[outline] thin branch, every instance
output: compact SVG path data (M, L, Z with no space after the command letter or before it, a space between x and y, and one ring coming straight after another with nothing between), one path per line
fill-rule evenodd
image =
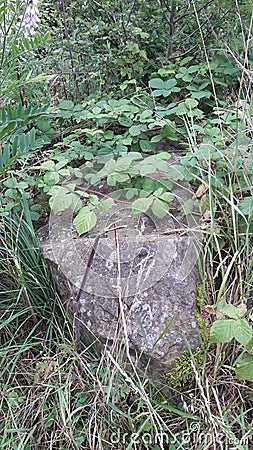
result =
M133 203L126 201L112 198L110 195L101 193L102 192L91 189L87 188L87 189L80 186L77 186L78 189L82 191L87 192L101 196L107 198L111 199L115 202L117 203L121 203L130 205Z
M187 13L183 14L176 19L175 22L176 23L182 20L183 19L187 18L187 17L192 15L192 11L188 12L185 12ZM205 9L214 1L212 0L208 1L210 2L204 3L206 4L197 10L196 11L197 15L198 14L203 10L201 9Z

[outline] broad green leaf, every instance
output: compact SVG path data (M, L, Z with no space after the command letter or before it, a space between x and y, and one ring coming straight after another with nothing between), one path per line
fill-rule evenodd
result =
M180 165L170 165L172 166L168 166L167 169L166 173L169 179L170 178L175 181L184 180L185 178L186 168Z
M234 320L216 320L213 324L210 331L210 339L211 343L227 343L231 341L234 335Z
M137 152L130 152L129 154L128 152L128 157L131 158L132 161L136 160L140 160L143 159L143 155L142 157L141 153Z
M70 208L74 210L77 210L81 208L82 204L82 203L78 195L74 193L69 191L68 189L64 187L60 187L58 191L55 196L52 196L49 200L49 205L53 212L57 214L57 213L65 210Z
M186 107L191 110L192 109L194 109L198 104L197 100L195 99L193 99L189 98L191 99L186 99L184 103L185 103Z
M82 208L81 208L79 212L73 222L78 234L81 235L88 232L89 231L95 226L97 221L97 217L95 213L88 207L87 206Z
M246 346L248 344L252 337L252 329L248 323L246 319L238 319L240 320L236 320L234 326L234 337L238 342L244 346Z
M159 184L160 183L156 180L151 178L145 178L142 184L142 189L148 192L153 192L158 188Z
M100 203L98 205L99 210L103 212L105 212L111 209L114 204L114 200L111 198L107 198L107 199L100 201Z
M193 93L191 94L193 98L197 99L208 98L208 100L211 96L213 94L209 91L206 91L202 90L204 91L191 92Z
M155 156L156 160L158 157L158 159L169 160L171 158L171 154L165 151L161 152L160 152Z
M177 82L175 78L173 78L164 82L164 87L162 88L169 91L173 90L173 89L177 84Z
M42 171L43 170L54 171L55 169L55 164L52 160L48 160L44 162L43 162L40 167Z
M138 195L139 190L135 188L132 188L125 192L125 196L127 200L131 200L134 196Z
M118 121L121 126L126 127L128 128L132 126L133 122L131 118L127 116L119 116Z
M65 100L61 102L60 105L60 109L63 110L73 110L74 106L74 103L73 102L68 100Z
M112 140L114 136L114 134L112 130L106 130L104 133L103 138L104 136L104 139L108 140Z
M51 129L51 125L49 121L45 119L41 119L41 120L36 121L36 125L38 129L44 132L46 132L50 130Z
M151 161L153 162L155 169L160 171L167 172L168 166L168 165L163 159L156 156L154 158L153 156Z
M57 170L55 171L59 170L64 167L68 164L68 160L64 158L65 159L61 159L55 166L55 169L53 170Z
M245 197L238 205L238 207L242 213L250 217L253 212L253 196L247 196L249 197Z
M43 179L45 183L52 186L53 185L58 183L60 178L58 173L56 172L48 172L44 175Z
M253 381L253 356L249 356L243 360L242 361L242 362L237 365L236 370L236 378L242 380L248 380Z
M93 206L97 206L99 202L99 199L97 195L92 194L90 195L89 196L89 203Z
M169 139L172 140L176 140L174 141L178 140L178 135L173 128L167 125L166 125L164 126L163 126L162 130L163 136L164 136Z
M100 114L102 110L100 110L102 109L96 106L92 109L92 113L95 115L96 115Z
M136 200L132 203L132 213L134 214L138 214L147 211L151 205L153 201L153 197L149 197L147 198L140 198Z
M64 177L68 177L70 174L70 170L66 168L64 169L62 169L58 171L58 174Z
M141 134L142 130L142 126L140 125L134 125L129 128L129 132L131 135L132 136L137 136Z
M166 202L156 198L153 203L152 206L152 211L158 218L162 219L166 216L169 211L169 206Z
M139 118L140 122L145 122L150 120L151 118L152 120L153 111L149 110L144 110L141 114Z
M152 88L157 89L161 89L161 91L164 87L164 81L160 78L154 78L149 81L149 86Z
M161 135L157 135L155 137L154 135L151 139L151 142L155 143L160 142L163 138L163 136Z
M126 173L118 172L120 173L115 173L109 174L107 178L107 182L109 186L114 186L118 183L117 182L121 183L127 181L129 179L129 175Z
M83 156L85 160L90 161L94 158L94 156L91 152L85 151L84 152L82 155Z
M153 173L156 172L156 167L155 169L154 163L153 165L151 161L150 163L143 161L142 163L138 163L135 167L139 172L141 176L145 176Z
M194 203L192 199L189 199L185 201L182 206L182 212L184 216L186 216L192 213L193 209Z
M126 157L123 156L123 157L118 158L115 164L114 172L115 171L119 172L123 171L123 172L128 170L130 166L132 161L128 156Z
M172 193L168 192L163 193L160 197L159 196L160 200L162 200L169 203L169 202L173 201L175 197Z
M112 157L104 166L102 170L97 173L98 176L103 177L107 176L108 175L113 172L115 168L116 162Z
M159 198L163 193L163 188L161 187L157 189L153 194L154 196Z
M239 318L237 308L234 306L230 304L226 304L226 302L220 309L218 306L218 311L223 314L224 314L230 318L234 319L238 319Z
M140 147L143 152L152 152L154 150L155 146L156 145L152 142L148 140L140 140Z
M122 154L127 153L128 149L128 147L124 145L121 143L122 144L117 144L115 148L115 153Z

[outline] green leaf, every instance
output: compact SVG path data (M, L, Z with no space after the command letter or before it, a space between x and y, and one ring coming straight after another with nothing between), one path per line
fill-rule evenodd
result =
M151 88L158 89L163 89L164 85L164 81L160 78L154 78L149 81L149 85Z
M175 78L173 78L164 82L164 89L169 91L173 90L173 89L177 84L177 82Z
M43 162L40 167L42 171L43 170L54 171L55 169L55 164L52 160L48 160L44 162Z
M178 134L175 132L173 128L167 125L165 125L162 129L163 136L164 136L169 139L174 141L178 140Z
M143 152L152 152L154 150L155 146L156 145L152 142L148 140L140 140L140 147Z
M170 165L172 166L168 166L166 173L168 177L175 181L184 180L185 176L187 172L186 168L180 165Z
M210 339L211 343L227 343L231 341L234 336L234 320L216 320L213 324L210 331Z
M48 172L44 175L43 179L45 183L52 186L53 185L58 183L60 178L58 173L56 172Z
M253 212L253 197L251 196L247 197L246 197L239 203L238 207L242 213L250 217Z
M160 142L163 138L163 136L161 135L156 135L155 137L154 135L151 139L151 142L156 143L156 142Z
M68 100L65 100L61 102L60 105L59 104L61 110L73 110L74 108L74 104L73 102Z
M192 92L192 94L191 94L193 98L197 99L208 98L208 100L211 96L213 94L209 91L198 91L196 92Z
M182 211L184 216L186 216L192 213L193 209L194 203L192 199L189 199L185 201L182 206Z
M126 127L128 128L132 126L133 122L131 118L126 116L119 116L118 121L121 126Z
M64 167L68 164L68 160L64 158L62 159L55 165L55 169L53 170L57 170L55 171L62 169Z
M173 201L175 197L172 193L168 192L163 193L160 197L159 196L160 200L162 200L166 202L170 202Z
M195 99L193 99L189 98L191 99L186 99L184 103L185 103L186 107L190 110L194 109L198 104L197 100Z
M135 126L131 126L129 129L129 133L132 135L130 136L137 136L141 134L142 130L142 126L140 125L133 125Z
M163 191L163 189L164 188L160 187L153 193L154 196L158 198L162 195Z
M115 171L119 172L123 171L122 172L126 171L130 166L132 161L128 156L118 158L115 164L114 172Z
M65 210L70 208L74 210L77 210L81 208L82 204L82 203L78 195L72 192L70 192L68 188L64 187L59 187L59 188L55 193L49 200L49 205L53 212L57 214L57 213Z
M37 128L42 131L45 132L49 131L51 128L51 126L49 120L43 119L39 120L36 123Z
M132 213L134 214L138 214L147 211L151 205L153 201L153 197L149 197L147 198L140 198L136 200L132 203Z
M138 163L135 167L139 172L141 176L145 176L153 173L156 172L156 167L151 162L149 163L145 162L145 159L142 163Z
M109 210L113 207L114 203L114 200L112 198L108 198L104 200L101 200L98 206L99 210L103 212L105 212Z
M248 356L250 357L245 358L242 362L237 365L236 370L236 378L242 380L248 380L253 381L253 356Z
M89 231L93 228L95 227L97 221L97 217L95 213L88 207L86 207L88 206L81 208L79 212L73 222L73 224L75 227L79 236Z
M127 153L128 149L127 146L126 146L121 143L122 144L117 144L115 148L115 153L118 154L122 154Z
M122 183L128 180L129 180L129 175L126 173L121 172L117 173L113 173L109 175L108 174L107 181L108 185L111 186L115 186L117 182Z
M100 110L102 109L96 106L92 109L92 113L95 115L96 115L100 114L102 110Z
M224 314L230 318L234 319L238 319L239 318L237 308L234 306L230 304L226 304L226 302L220 309L218 306L218 311Z
M151 178L145 178L142 184L142 189L148 192L153 192L158 188L159 184L160 183L156 180Z
M234 326L234 337L238 342L244 346L246 346L248 344L252 337L252 329L248 323L246 319L238 319L240 320L236 320Z
M153 203L152 206L152 211L158 218L162 219L166 216L169 211L169 206L166 202L156 198Z

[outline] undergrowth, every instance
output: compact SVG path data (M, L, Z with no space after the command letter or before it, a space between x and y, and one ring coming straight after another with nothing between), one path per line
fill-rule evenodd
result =
M132 58L124 68L127 57L123 52L118 70L123 78L138 74L138 79L117 79L120 95L114 86L77 103L67 95L60 101L56 95L50 105L34 106L35 89L29 104L24 97L30 86L54 78L46 75L19 74L19 63L24 63L23 53L33 52L28 64L34 66L37 51L48 43L49 35L20 39L16 10L19 2L9 1L9 10L5 1L1 1L0 18L5 37L1 65L1 89L0 161L1 189L0 255L0 305L1 313L0 336L0 450L75 449L109 450L250 449L253 441L252 424L253 339L252 335L253 281L252 222L253 218L252 91L252 55L250 51L253 15L242 40L244 48L207 51L199 17L201 10L192 3L206 61L201 62L196 57L177 58L160 66L157 61L152 66L152 73L147 73L148 62L146 53L142 53L143 60L136 66L141 43L130 42L123 49L131 52ZM57 282L42 256L35 229L43 204L57 213L69 208L74 210L74 225L79 235L89 231L97 223L96 209L107 210L122 197L123 201L132 202L132 214L145 213L150 208L159 219L165 218L174 199L171 180L191 182L195 198L182 206L186 215L192 211L193 203L198 204L201 217L198 229L203 238L203 250L199 261L200 279L197 318L200 331L199 348L196 353L190 350L175 362L175 368L157 384L149 379L147 370L137 371L130 356L128 344L117 340L110 347L89 334L77 346L72 319L57 292ZM165 151L157 152L157 145L167 139L180 155L180 161L169 168L166 162L171 156ZM51 85L52 91L66 92L65 82L58 75ZM145 39L145 33L139 28L134 28L134 40ZM13 25L16 33L11 33L8 21ZM40 87L39 93L49 94ZM145 78L140 79L145 67ZM75 78L78 97L80 92ZM157 172L163 177L158 181Z

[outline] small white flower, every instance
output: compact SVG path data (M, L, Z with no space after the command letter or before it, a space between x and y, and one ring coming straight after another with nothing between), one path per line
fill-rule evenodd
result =
M22 27L25 28L25 37L28 37L35 34L35 29L37 28L40 21L39 16L38 4L38 0L32 0L32 2L27 8L24 15L22 23Z

